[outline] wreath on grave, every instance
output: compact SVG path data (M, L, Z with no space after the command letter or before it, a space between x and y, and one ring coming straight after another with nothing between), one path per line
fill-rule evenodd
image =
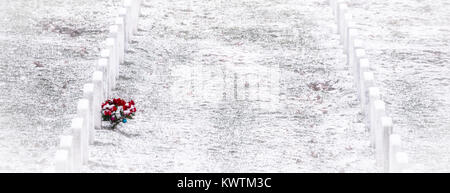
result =
M102 103L102 120L104 121L108 121L110 124L111 129L115 129L118 124L122 123L127 123L128 119L132 119L136 112L135 104L133 100L131 100L128 102L120 98L114 98L113 100L109 99Z

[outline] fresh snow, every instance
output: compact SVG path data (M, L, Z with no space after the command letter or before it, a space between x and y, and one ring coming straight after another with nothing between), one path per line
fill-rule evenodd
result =
M106 129L97 131L95 144L90 146L90 160L83 172L381 172L375 165L374 153L369 141L369 133L364 126L354 83L337 35L335 20L327 0L217 0L213 1L181 0L153 0L144 2L138 32L132 39L125 64L121 65L117 88L112 96L135 100L138 111L134 119L112 131ZM76 114L76 103L82 96L82 85L90 81L103 42L121 0L63 0L47 1L7 0L0 7L0 121L0 172L52 172L54 155L57 149L60 135L70 133L70 121ZM448 76L450 20L450 3L444 0L349 1L349 10L354 16L362 35L370 61L376 70L375 77L394 122L394 128L404 139L403 149L409 154L415 171L449 172L450 106Z

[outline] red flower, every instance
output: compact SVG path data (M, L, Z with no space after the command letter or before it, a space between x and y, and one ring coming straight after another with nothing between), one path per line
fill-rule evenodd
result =
M124 105L123 108L124 112L125 111L129 108L128 107Z
M117 109L117 107L115 106L111 109L114 111L118 110Z
M129 103L132 105L135 105L134 101L132 100L131 99Z
M111 111L106 111L104 112L105 116L111 116Z

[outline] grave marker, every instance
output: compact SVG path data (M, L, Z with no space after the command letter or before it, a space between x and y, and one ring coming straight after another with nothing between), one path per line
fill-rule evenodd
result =
M383 168L385 172L389 172L389 137L393 132L393 123L392 118L386 116L382 116L384 117L381 117L380 125L381 124L379 137L380 136L381 138L379 142L380 144L378 153L382 162Z
M119 54L118 52L119 59L119 63L122 64L124 63L124 58L125 48L124 43L125 45L124 28L124 22L123 18L119 16L120 17L117 17L115 21L115 25L116 25L118 29L117 28L118 34L118 46Z
M99 60L99 67L101 67L105 66L104 81L105 81L107 97L108 97L111 95L112 87L112 76L113 78L112 72L112 68L110 60L111 51L108 49L103 49L100 54L101 60ZM104 63L105 62L107 63Z
M88 121L90 116L91 116L89 112L89 100L85 99L81 99L78 103L77 108L77 116L83 119L83 123L81 131L81 138L82 158L83 164L87 164L89 157L88 147L89 143L89 132L88 127L89 129L89 123Z
M104 100L110 96L109 82L108 73L109 72L108 67L108 61L107 59L102 57L99 60L96 67L96 70L102 72L102 85L103 91L102 96L102 100ZM100 55L107 55L107 53L104 53ZM104 52L103 50L102 52Z
M126 30L127 34L126 32L128 38L128 42L130 42L133 35L133 33L134 23L132 13L133 15L133 10L132 1L130 0L124 0L123 5L123 6L126 10L126 18L125 22L127 27Z
M347 11L348 7L346 3L345 2L341 2L338 4L337 17L337 26L338 24L337 32L338 34L342 34L343 25L344 15ZM340 43L342 44L343 42L341 41Z
M350 13L347 13L347 8L344 8L340 13L340 24L339 22L340 28L339 26L340 33L339 31L340 43L342 45L344 45L344 40L346 33L347 28L346 26L347 20L346 16L349 17L350 17L348 21L350 21L352 16ZM347 4L343 4L341 5L346 5ZM345 7L347 6L343 6Z
M89 102L89 107L88 112L89 110L89 115L88 119L86 119L88 122L88 129L87 127L88 132L88 136L89 144L93 144L94 142L94 115L94 110L96 103L94 103L94 84L90 83L86 84L85 83L83 90L85 100L86 98Z
M73 171L74 167L74 155L73 136L70 135L60 136L60 149L65 150L68 152L68 172L69 172Z
M369 104L368 109L370 109L366 112L368 112L368 116L366 116L369 120L369 130L371 138L370 138L372 147L375 143L376 142L372 140L375 139L371 137L374 136L375 136L375 131L371 129L371 125L376 124L376 119L375 115L373 111L374 107L374 101L381 100L381 96L380 91L378 87L373 87L369 88Z
M127 50L129 50L129 44L130 38L128 32L129 24L127 20L127 9L122 7L118 9L119 15L119 19L122 20L123 26L123 30L124 41L123 43L125 52Z
M85 121L81 118L78 117L73 119L71 125L73 140L73 147L74 153L73 151L74 159L73 167L74 165L74 171L77 172L81 170L81 167L83 162L83 158L82 137L82 133L84 122Z
M348 13L345 15L344 26L344 34L341 35L343 43L343 46L344 54L347 54L348 56L349 50L349 41L350 37L349 32L351 29L355 30L355 24L353 21L352 14ZM353 33L358 33L355 31L353 31Z
M366 72L370 70L370 64L368 60L366 57L365 50L363 49L356 49L355 54L355 68L356 70L354 75L356 82L356 86L358 90L358 98L361 99L363 92L360 92L364 89L361 86L363 78L362 75L363 77L364 72Z
M374 77L373 72L365 72L362 74L361 87L361 92L360 90L361 96L360 100L361 104L361 111L363 114L367 114L367 112L369 104L369 93L368 95L369 90L368 89L374 85Z
M371 141L374 146L376 150L376 152L382 152L382 147L380 142L381 140L381 136L379 136L381 128L381 123L380 125L381 120L381 116L382 117L386 115L385 102L381 100L375 100L377 101L373 101L371 112L373 114L370 126L371 135ZM377 163L380 163L381 160L377 158Z
M63 149L59 150L58 150L55 155L55 172L60 173L65 173L70 172L69 159L69 154L67 150L61 150Z
M108 40L111 41L113 41L112 47L114 51L114 55L112 56L114 63L113 63L115 75L114 79L116 82L119 76L119 71L120 57L121 53L120 55L121 49L120 51L119 30L119 26L115 25L111 26L110 27L110 31Z
M110 76L109 78L111 79L111 89L115 89L116 87L116 79L117 75L115 74L119 73L116 71L117 69L118 62L116 44L116 40L113 38L107 38L105 41L106 49L110 51L109 54L109 56L105 57L108 59Z
M100 71L95 71L93 74L93 81L92 79L94 86L94 95L93 113L94 129L92 135L96 136L95 135L95 129L101 129L101 120L102 122L101 113L101 105L104 99L105 101L106 99L103 93L103 73Z

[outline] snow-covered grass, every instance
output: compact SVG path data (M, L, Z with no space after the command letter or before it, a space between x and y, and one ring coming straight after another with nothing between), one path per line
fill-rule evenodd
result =
M58 0L47 1L41 0L37 3L26 0L9 0L2 2L0 9L0 91L0 148L0 171L25 172L42 172L51 167L53 155L57 146L59 134L70 133L68 126L76 111L76 101L82 97L82 85L92 78L93 67L98 57L99 43L105 39L107 26L112 23L109 19L114 13L119 1L78 0L74 1Z
M320 1L223 1L150 1L144 8L137 36L133 39L132 50L126 54L127 63L121 67L121 75L115 96L135 99L138 110L137 117L115 132L105 130L98 133L97 143L93 148L91 163L86 171L97 172L358 172L375 171L373 158L367 134L361 124L355 92L337 37L331 33L334 26L332 14L326 3Z
M413 164L413 170L421 172L450 172L450 94L449 79L450 69L449 65L450 59L450 2L445 0L403 0L381 1L372 0L362 1L349 0L349 10L354 16L362 33L362 38L365 42L369 58L376 71L377 85L381 86L383 98L387 103L388 110L394 120L395 126L394 130L402 136L404 142L403 147L410 157Z
M130 51L126 53L126 62L122 67L115 96L136 100L138 111L136 118L115 131L99 130L91 150L91 159L84 171L89 172L375 172L373 150L369 146L369 136L363 125L355 90L337 35L332 33L335 27L334 18L326 0L228 0L204 1L182 0L154 0L145 2L137 36L133 38ZM69 134L69 124L76 112L76 102L82 95L81 86L90 80L100 47L120 0L37 0L35 4L25 0L8 0L0 10L0 172L36 172L49 171L60 134ZM381 87L389 112L394 119L395 129L404 139L404 147L411 157L417 171L449 172L450 148L450 103L448 79L450 51L450 2L443 0L429 0L357 1L349 0L350 11L355 17L366 43L367 53L376 71L377 84Z

